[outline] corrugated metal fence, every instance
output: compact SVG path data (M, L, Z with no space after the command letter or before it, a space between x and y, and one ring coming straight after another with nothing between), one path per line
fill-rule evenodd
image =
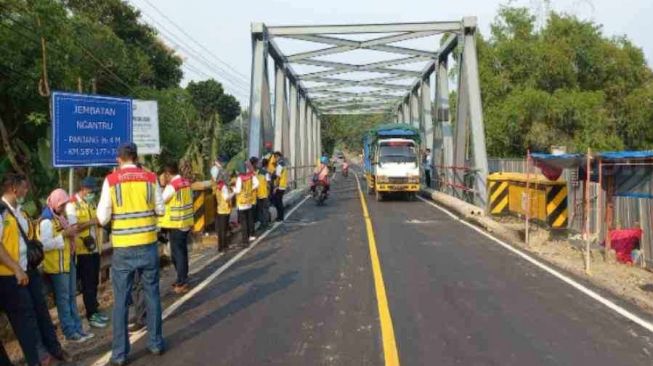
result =
M615 227L629 227L640 226L644 232L641 245L649 266L653 264L653 232L653 200L646 199L615 197ZM583 182L578 182L570 170L565 170L563 176L568 183L569 201L569 229L578 233L582 232L583 224ZM599 199L598 195L600 191L598 185L593 183L589 187L591 200L590 205L590 220L591 232L598 236L600 243L605 239L605 226L600 224L602 231L598 234L600 218L603 214L602 209L599 205ZM493 158L488 161L489 173L500 172L526 172L526 164L525 159L503 159ZM605 206L605 195L602 191L600 202ZM533 171L540 172L534 166ZM653 182L649 183L653 186Z

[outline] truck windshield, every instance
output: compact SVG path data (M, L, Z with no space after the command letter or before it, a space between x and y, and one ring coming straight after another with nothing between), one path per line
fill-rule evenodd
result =
M411 144L407 143L382 143L380 147L379 154L379 164L388 163L417 163L416 155L415 146Z

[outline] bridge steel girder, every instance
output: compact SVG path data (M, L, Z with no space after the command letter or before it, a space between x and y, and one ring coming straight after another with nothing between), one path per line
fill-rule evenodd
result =
M418 95L419 89L418 87L410 92L409 97L410 119L409 121L411 125L421 131L420 124L421 116L420 118L419 97Z
M431 94L430 77L425 77L422 81L420 89L420 102L421 112L420 129L422 132L422 139L425 143L425 148L429 149L433 152L433 128L432 109Z
M265 86L267 78L267 56L268 50L267 35L264 33L252 33L252 65L250 105L250 118L249 131L248 152L249 156L259 156L261 151L262 143L264 136L263 130L265 123L265 109L269 109L269 104L265 106Z
M313 161L317 160L320 156L318 155L319 153L318 143L317 138L317 131L319 122L318 121L317 112L313 112Z
M299 140L298 163L297 167L303 167L307 164L307 159L305 154L306 146L306 120L307 122L306 115L307 106L305 97L302 95L300 95L299 100ZM297 179L302 179L304 176L304 168L299 168L297 171L298 175Z
M314 144L313 138L314 118L314 111L310 106L307 111L307 138L306 136L307 142L307 153L306 151L307 156L308 166L312 165L314 160L313 154Z
M435 124L433 140L433 161L436 168L434 176L439 177L439 183L438 189L445 192L450 193L449 184L453 182L453 172L449 169L442 169L443 166L453 166L453 148L452 125L449 116L449 100L448 67L446 58L442 58L438 60L435 81L436 86L435 103Z
M406 123L409 124L410 122L410 109L409 96L405 97L403 102L402 105L402 123Z
M307 166L322 153L321 129L323 115L340 114L364 114L383 113L392 115L395 122L409 123L419 128L424 143L422 147L431 149L434 165L452 167L468 167L476 172L468 193L458 188L452 190L448 188L466 185L463 169L447 169L434 174L446 183L438 188L482 206L487 203L486 180L488 171L475 39L476 18L466 16L462 21L384 24L305 26L267 26L261 23L252 24L252 84L250 100L250 127L248 151L250 155L259 156L262 146L272 141L276 150L282 149L292 167L304 166L302 170L293 173L294 180L308 176ZM339 54L355 50L368 50L397 54L403 57L364 64L355 64L315 59L316 57ZM462 52L458 60L458 104L455 130L449 118L448 109L448 58L460 43ZM277 37L324 44L324 48L285 56L275 41ZM421 50L395 44L399 42L443 33L450 33L436 51ZM270 106L270 83L268 79L268 57L275 61L274 106ZM294 71L291 64L318 66L327 70L301 74ZM362 41L340 38L338 34L366 34L379 33L378 37ZM407 70L401 66L426 61L426 66L420 71ZM363 72L381 74L359 79L348 78L346 74ZM409 86L393 82L411 78L415 81ZM317 86L306 88L304 81L315 82ZM360 92L346 88L373 88ZM435 84L431 87L431 77L435 73ZM431 100L431 91L435 89L435 101Z
M460 22L423 22L421 23L407 23L385 24L338 25L299 26L273 26L268 28L271 36L287 36L307 34L307 35L324 34L331 34L380 33L417 32L425 32L432 31L440 33L455 32L460 30Z
M275 108L274 151L280 151L285 150L284 147L288 148L288 139L289 134L288 130L289 126L288 113L288 103L286 95L286 78L283 69L283 65L275 64Z
M283 150L283 153L288 156L288 161L291 167L296 167L300 165L299 150L300 139L299 128L299 105L298 101L299 97L296 84L290 83L289 88L289 131L289 143L288 150ZM295 169L291 169L287 172L290 173L290 178L292 182L296 182L297 177L297 173Z
M465 26L463 38L463 49L460 62L458 103L455 133L454 158L454 166L460 167L467 166L467 151L472 155L472 167L476 172L474 176L474 203L482 207L486 207L487 199L487 185L488 165L486 151L485 138L477 60L475 40L476 27L475 20L465 18ZM457 168L455 176L457 184L465 184L463 171ZM471 135L471 146L467 146L467 134ZM464 192L458 191L459 196Z

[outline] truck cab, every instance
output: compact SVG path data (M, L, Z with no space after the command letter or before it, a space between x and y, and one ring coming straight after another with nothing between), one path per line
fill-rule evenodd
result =
M420 179L418 147L414 141L409 139L395 138L379 140L377 145L374 160L375 166L375 191L382 194L386 192L418 192Z
M412 198L420 188L420 175L419 132L410 126L397 124L392 124L379 127L369 132L364 141L365 169L368 189L368 193L375 193L377 200L382 200L387 194L395 192L403 192Z

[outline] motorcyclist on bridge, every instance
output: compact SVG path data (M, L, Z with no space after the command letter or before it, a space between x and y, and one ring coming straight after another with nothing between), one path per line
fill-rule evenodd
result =
M319 165L315 168L311 184L311 191L314 192L316 184L319 182L323 183L325 193L328 193L330 187L329 180L329 160L327 156L321 157Z

